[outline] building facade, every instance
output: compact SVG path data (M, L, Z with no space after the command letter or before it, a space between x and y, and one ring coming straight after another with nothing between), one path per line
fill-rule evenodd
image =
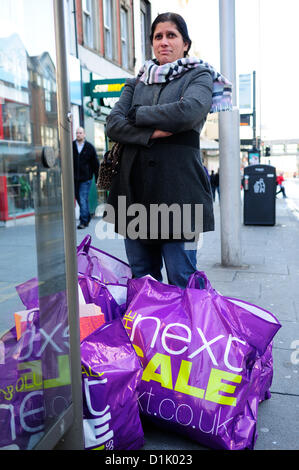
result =
M74 125L74 132L77 125L84 125L88 138L95 143L96 149L100 152L104 150L105 136L104 124L107 114L113 105L115 100L101 99L95 99L88 94L89 89L88 84L95 80L114 80L134 77L137 69L151 55L151 50L148 37L151 18L151 3L146 0L65 0L69 61L72 106ZM79 79L82 87L72 87ZM113 93L110 98L114 98Z

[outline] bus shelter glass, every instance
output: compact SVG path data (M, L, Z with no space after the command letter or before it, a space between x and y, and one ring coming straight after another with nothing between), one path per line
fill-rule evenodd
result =
M68 331L68 309L66 297L65 261L60 160L57 121L56 60L53 8L53 0L1 0L0 31L0 290L0 449L32 449L71 404Z

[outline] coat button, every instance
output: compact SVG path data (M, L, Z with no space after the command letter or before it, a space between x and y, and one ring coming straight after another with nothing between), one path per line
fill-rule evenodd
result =
M149 160L148 165L148 166L152 167L156 166L156 162L153 160Z

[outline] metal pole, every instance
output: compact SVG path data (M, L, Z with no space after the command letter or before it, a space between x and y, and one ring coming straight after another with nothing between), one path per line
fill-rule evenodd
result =
M67 65L65 30L64 1L60 0L54 0L55 37L56 41L58 109L58 122L62 175L62 193L64 226L65 248L66 279L69 316L71 381L72 389L72 399L74 415L74 420L70 429L65 435L58 448L63 449L81 450L84 448L83 427L82 391L81 378L80 332L78 308L78 275L76 249L76 226L75 221L73 167L69 88L69 81Z
M257 141L256 136L256 71L253 71L253 147L254 149L258 149Z
M220 178L220 194L221 198L220 202L221 216L221 262L223 266L241 266L241 201L240 186L241 182L240 173L240 138L239 133L240 119L236 96L236 62L235 39L235 0L219 0L220 43L221 55L221 73L229 79L233 85L233 110L230 112L223 112L219 113Z

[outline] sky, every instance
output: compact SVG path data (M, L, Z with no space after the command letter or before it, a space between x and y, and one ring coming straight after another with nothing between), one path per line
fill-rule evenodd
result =
M236 58L236 75L256 72L257 100L257 135L262 135L262 140L281 139L299 139L299 88L297 84L299 73L298 34L299 0L235 0ZM177 12L182 14L187 22L190 36L193 42L193 51L220 71L220 56L218 0L188 0L187 6ZM159 10L171 11L176 3L172 0L159 0Z

